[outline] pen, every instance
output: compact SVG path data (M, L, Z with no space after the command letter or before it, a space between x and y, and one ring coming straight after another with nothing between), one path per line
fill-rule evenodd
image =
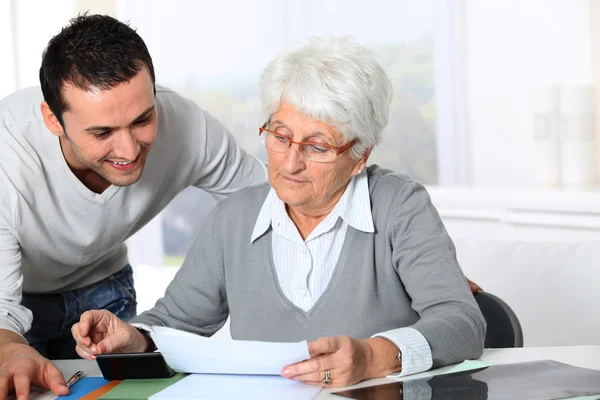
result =
M67 388L69 388L71 387L83 377L83 371L79 370L68 380L66 384Z

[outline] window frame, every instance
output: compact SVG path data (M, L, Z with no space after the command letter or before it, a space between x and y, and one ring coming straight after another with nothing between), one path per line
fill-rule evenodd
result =
M465 36L464 32L465 8L463 1L459 0L442 0L436 8L434 18L434 75L436 99L436 126L438 173L438 185L442 187L463 186L470 184L470 166L469 139L466 113L467 105L465 85L466 65Z

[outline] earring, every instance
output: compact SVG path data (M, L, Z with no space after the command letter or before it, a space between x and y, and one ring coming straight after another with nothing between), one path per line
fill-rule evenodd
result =
M359 169L356 174L357 175L359 175L363 172L361 171L363 170Z

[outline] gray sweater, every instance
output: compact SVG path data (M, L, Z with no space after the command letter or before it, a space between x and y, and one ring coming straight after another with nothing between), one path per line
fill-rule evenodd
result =
M192 245L183 265L163 296L152 309L135 318L131 322L172 327L207 336L213 335L231 316L231 334L234 339L273 341L297 341L342 334L361 339L395 328L411 327L419 331L427 340L431 348L434 367L479 357L482 353L485 333L485 321L469 289L456 259L454 246L445 229L423 186L408 177L374 166L367 169L375 233L365 233L349 227L338 262L328 287L309 312L302 311L287 299L280 288L273 263L270 229L252 244L250 240L257 216L270 188L268 183L240 190L218 204L210 214Z
M167 89L157 85L155 98L158 118L157 136L139 181L129 186L111 186L99 194L90 190L77 178L65 160L58 137L51 133L43 122L40 107L43 97L40 87L24 89L0 100L0 329L10 329L22 335L29 330L33 319L31 311L21 305L22 293L57 293L74 290L99 282L125 267L128 263L125 241L150 221L185 188L193 185L217 195L225 196L251 183L265 182L265 171L263 165L237 145L233 137L221 123L192 102Z

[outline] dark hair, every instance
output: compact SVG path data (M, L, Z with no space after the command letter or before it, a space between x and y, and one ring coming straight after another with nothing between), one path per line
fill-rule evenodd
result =
M51 39L43 53L39 76L44 99L64 129L62 114L69 106L61 95L64 84L71 84L84 90L94 87L104 90L110 89L120 83L128 81L138 73L145 65L148 69L153 83L155 83L154 69L151 57L143 40L130 26L107 15L88 15L84 13L75 18L55 36Z

